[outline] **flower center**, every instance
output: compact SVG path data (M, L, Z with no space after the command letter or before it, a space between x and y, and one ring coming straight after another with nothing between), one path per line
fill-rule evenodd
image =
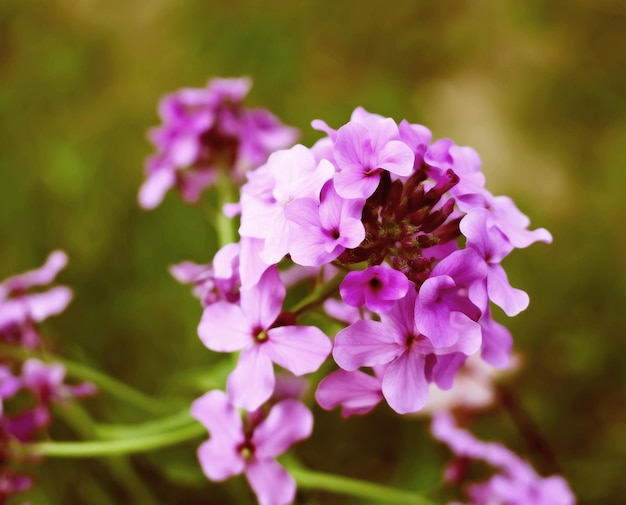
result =
M253 337L256 343L263 343L267 341L269 337L265 329L258 327L260 328L256 328L253 332Z

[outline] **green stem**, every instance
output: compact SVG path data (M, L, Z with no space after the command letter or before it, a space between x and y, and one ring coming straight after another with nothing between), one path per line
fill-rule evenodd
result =
M121 455L152 451L174 445L197 438L206 433L206 428L196 423L174 431L147 436L107 441L72 442L46 442L30 444L25 444L21 447L28 453L48 457L73 458L89 458Z
M134 503L140 503L146 505L158 505L150 489L140 477L128 457L122 456L108 458L100 463L106 466L115 478L126 488ZM96 434L95 424L89 415L83 408L76 404L72 404L68 407L57 409L57 412L64 418L65 422L71 426L77 434L84 438L94 437Z
M435 503L415 492L402 490L364 481L326 473L312 471L301 468L295 468L289 467L288 471L295 479L299 487L303 489L314 489L327 491L378 501L389 505L393 504L402 505L435 505Z
M215 224L218 241L218 247L222 247L227 244L233 243L238 241L238 235L235 229L233 220L223 214L223 205L226 203L232 203L235 198L233 185L228 172L220 169L216 184L217 210L215 218L216 222Z
M138 437L143 437L169 431L191 424L194 420L188 410L186 410L170 416L155 420L133 425L115 424L95 424L95 433L98 438L111 439L120 439Z
M291 312L297 315L323 302L337 291L345 275L338 274L326 283L317 286L311 294L292 307L290 311Z
M62 358L60 361L65 367L69 375L92 382L102 390L107 392L113 396L132 404L148 412L157 414L163 413L166 409L161 401L158 401L142 392L129 386L125 383L103 373L79 363L70 361Z

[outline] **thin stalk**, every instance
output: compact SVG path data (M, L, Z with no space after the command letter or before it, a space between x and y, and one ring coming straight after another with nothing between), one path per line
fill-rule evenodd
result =
M69 442L46 442L22 445L23 450L28 453L48 457L71 458L90 458L122 455L153 451L195 439L206 433L206 428L196 423L176 430L164 433L147 436L105 441Z
M157 502L150 489L140 477L128 457L122 455L105 459L101 463L108 468L111 473L126 489L132 498L134 503L140 503L146 505L157 505ZM76 404L73 404L68 407L58 409L58 413L62 416L65 422L71 426L78 435L84 438L95 437L95 424L90 416L83 408Z
M234 189L231 178L229 177L230 173L226 170L220 170L216 182L217 211L215 217L215 224L218 240L218 246L222 247L227 244L233 243L238 241L238 235L234 225L234 220L224 215L222 206L226 203L232 203L235 198L234 193Z
M294 468L289 467L288 471L294 478L300 488L322 490L377 501L389 505L435 505L435 503L417 493L398 489L364 481L326 473L312 471L298 467Z
M307 310L322 303L331 296L336 293L343 279L344 275L337 275L327 282L316 287L313 292L291 308L290 312L298 315Z
M192 423L193 419L188 410L186 410L160 419L148 421L143 423L130 425L126 424L96 424L94 427L95 433L98 438L111 439L119 439L148 436L176 429Z

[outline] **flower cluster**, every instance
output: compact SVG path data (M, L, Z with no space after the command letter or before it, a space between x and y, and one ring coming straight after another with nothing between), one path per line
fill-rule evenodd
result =
M575 499L566 481L561 476L540 477L529 464L500 444L491 442L484 442L476 439L468 432L456 426L451 414L440 412L433 418L432 431L435 438L447 444L460 460L470 459L483 461L500 471L487 481L469 486L468 493L472 505L504 504L509 505L574 505ZM450 465L447 475L449 481L459 480L454 465Z
M95 394L95 387L88 382L72 386L64 383L65 369L61 363L46 363L32 357L21 363L13 354L7 353L0 358L0 503L6 497L25 490L32 484L32 479L11 469L11 463L16 458L14 448L21 443L33 441L39 436L51 421L51 406L55 403L64 403L72 399ZM8 278L0 284L0 344L17 350L24 349L31 351L41 348L43 342L37 326L47 317L61 313L71 301L72 291L64 286L55 286L43 292L31 292L32 289L50 284L67 262L67 256L62 251L54 251L48 258L44 265L38 269Z
M383 400L400 415L423 410L432 388L450 389L458 372L471 355L499 368L509 367L512 338L508 330L492 318L491 305L498 306L510 317L526 309L529 301L526 293L511 286L500 262L516 248L524 248L537 241L552 242L546 229L529 230L529 221L508 197L492 195L485 187L480 158L472 148L458 146L449 139L434 140L425 126L396 121L356 108L348 123L336 130L317 119L312 126L327 134L311 148L299 145L272 153L265 164L248 173L237 209L240 216L239 243L224 245L211 265L180 264L171 269L177 280L192 284L205 309L197 331L206 348L218 352L240 352L236 366L228 378L225 396L218 401L254 413L273 397L275 386L275 364L297 376L315 373L331 354L339 368L318 383L316 401L327 410L341 405L344 415L365 414ZM332 340L318 327L301 323L311 312L344 325ZM312 293L289 308L284 306L291 287L297 292L306 281ZM264 498L251 477L247 474L262 503L289 504L285 497ZM236 473L244 467L240 450L237 462L223 476ZM202 418L203 402L194 405L197 418ZM216 473L203 462L207 477L215 479Z
M139 201L142 207L151 209L159 205L169 189L175 187L180 191L185 201L196 202L204 190L215 183L220 167L228 168L233 179L242 180L246 171L265 162L270 152L292 145L298 135L294 129L281 124L277 118L265 109L249 109L244 107L243 101L251 86L250 79L211 79L204 89L183 89L163 98L158 111L164 124L150 131L149 138L158 152L148 159L146 165L146 179L139 192Z

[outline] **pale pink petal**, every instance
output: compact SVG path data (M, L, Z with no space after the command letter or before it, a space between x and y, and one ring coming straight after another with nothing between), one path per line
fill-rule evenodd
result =
M376 172L366 175L365 170L359 167L352 169L343 170L335 174L334 181L335 188L338 194L344 198L355 199L367 198L373 194L379 184L380 178L380 173Z
M505 312L507 316L512 317L518 314L527 308L529 304L529 298L527 293L510 285L505 271L500 264L495 265L490 265L487 281L488 293L490 299Z
M316 399L319 405L326 410L330 410L338 406L342 406L342 417L346 418L351 415L365 414L372 410L382 399L381 382L380 378L358 371L349 372L344 370L336 370L321 381L315 394Z
M310 410L300 402L292 399L287 399L276 404L270 411L269 415L255 428L252 441L256 448L255 455L258 459L272 458L280 455L287 451L293 444L309 437L313 429L313 416Z
M245 467L245 462L241 456L237 453L235 445L226 444L218 440L211 439L206 441L199 446L197 454L201 467L205 475L212 481L222 481L239 474L243 472Z
M155 172L148 177L141 186L138 197L139 203L142 208L149 210L156 208L162 201L167 191L175 185L175 175L173 170L164 169Z
M395 335L389 332L386 326L379 322L360 320L339 332L336 337L333 352L333 357L339 366L347 371L355 370L363 366L371 366L384 364L390 362L403 352L403 347L396 342Z
M424 356L413 350L403 353L387 367L384 373L382 384L382 393L392 409L401 414L418 411L425 405L428 397L428 384L424 373L425 361Z
M268 340L262 344L265 348L264 350L270 358L273 361L296 375L300 375L316 371L330 354L332 345L328 337L319 329L313 326L282 326L268 330Z
M207 348L217 352L233 352L241 349L252 341L253 337L253 329L247 321L246 316L240 306L223 301L219 301L210 305L205 308L200 322L198 328L198 334L201 340Z
M259 407L270 398L274 389L275 379L272 362L262 349L263 344L254 344L241 352L237 365L227 380L227 390L229 398L234 405L252 411Z
M247 289L241 289L241 307L246 319L253 328L258 327L262 329L267 329L276 319L281 311L286 292L286 288L281 281L276 267L271 265L263 274L255 287Z
M378 154L378 159L377 168L381 168L386 170L399 176L409 176L413 171L413 167L415 156L411 149L407 145L400 141L389 141Z
M296 491L296 484L294 480L281 465L272 459L266 459L250 462L245 471L246 478L256 495L260 505L288 505L294 502Z
M31 319L36 322L40 322L50 316L59 314L64 311L69 304L73 296L71 289L63 286L57 286L43 293L35 293L27 295L24 300L28 307L29 314Z
M479 321L482 327L482 333L483 337L481 349L481 357L488 363L498 368L507 368L510 364L510 356L513 343L512 335L506 327L496 322L487 315Z
M215 440L221 445L233 445L243 440L243 426L241 418L238 412L230 402L227 396L223 391L217 390L213 390L196 399L192 404L190 411L192 416L206 427L210 434L211 439Z
M17 275L8 278L0 284L0 299L5 298L15 291L23 291L34 286L43 286L51 283L62 269L67 265L68 259L67 254L61 250L56 250L49 255L44 265L39 268Z

